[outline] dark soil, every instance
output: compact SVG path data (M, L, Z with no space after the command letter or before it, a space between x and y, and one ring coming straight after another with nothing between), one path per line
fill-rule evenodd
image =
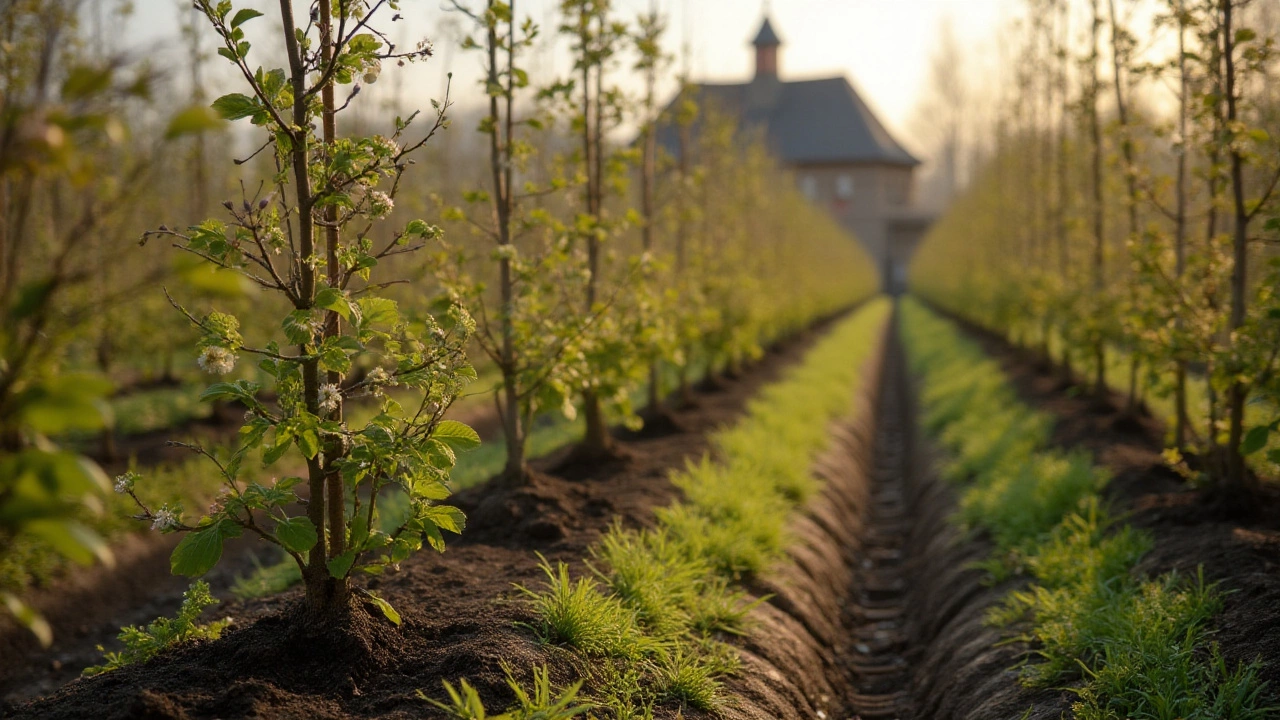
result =
M1262 660L1270 705L1280 704L1280 587L1280 489L1268 484L1252 501L1249 513L1235 513L1209 493L1192 489L1162 461L1164 427L1147 413L1125 411L1125 397L1115 394L1100 399L1063 379L1063 371L1044 363L1039 354L1013 348L1000 337L961 323L1005 369L1024 402L1057 418L1051 442L1061 448L1085 448L1114 476L1105 493L1110 504L1131 524L1153 534L1155 548L1139 563L1138 572L1153 576L1172 571L1192 577L1200 570L1223 591L1224 608L1213 624L1213 638L1230 664ZM1022 718L1030 720L1056 720L1068 711L1074 696L1067 690L1030 690L1017 685L1015 665L1028 659L1030 648L1018 643L998 645L1001 635L983 624L982 616L1016 585L984 586L981 573L967 564L985 558L989 547L983 538L964 538L945 521L950 489L929 480L929 454L936 452L923 443L914 458L916 506L924 509L913 542L919 547L912 617L925 619L916 629L915 645L919 654L912 686L919 720Z
M112 543L115 566L71 567L44 586L30 589L24 599L41 613L54 629L54 645L46 650L39 647L34 637L4 613L0 613L0 700L19 701L47 693L78 677L82 668L102 661L97 645L112 647L122 625L143 625L157 617L174 615L190 580L171 574L168 559L179 538L142 531L125 535ZM213 445L233 439L241 423L243 406L218 402L210 416L193 418L173 427L119 437L116 441L117 460L98 459L109 474L119 474L132 466L142 470L189 459L193 453L170 442L179 439ZM228 597L235 579L252 574L258 565L272 564L280 557L275 550L245 538L228 543L218 567L205 577L216 597ZM460 412L451 412L450 417L469 424L487 441L502 432L497 416L491 407L472 403Z
M709 432L736 419L755 391L801 357L816 335L810 333L791 341L733 382L723 381L717 392L701 395L695 408L672 413L679 429L654 438L633 438L624 444L625 457L566 479L547 472L564 464L563 454L538 461L527 484L494 482L464 491L454 498L470 517L465 536L452 539L446 554L423 553L404 563L398 573L368 582L400 611L405 622L398 628L356 610L350 631L337 637L307 637L294 618L300 590L267 600L219 605L216 616L231 616L236 622L219 641L186 646L148 662L95 678L76 680L45 698L0 709L0 716L25 718L380 717L435 717L416 691L442 698L441 681L467 678L496 709L511 701L502 668L504 662L526 675L535 664L549 663L554 681L565 683L577 675L569 653L539 644L524 624L535 620L514 585L537 587L543 578L535 551L552 562L569 561L580 575L589 546L616 520L632 526L650 523L653 509L671 503L679 493L668 481L668 471L706 452ZM41 658L11 676L4 686L12 698L45 691L52 677L62 678L86 659L81 655L56 671ZM759 694L761 707L798 707L761 673L744 673L742 697ZM813 715L744 709L730 713L753 718L809 717ZM788 687L806 686L805 676L787 681ZM674 717L679 708L663 708L661 717ZM108 597L117 590L106 586L101 592ZM134 581L123 575L121 586Z

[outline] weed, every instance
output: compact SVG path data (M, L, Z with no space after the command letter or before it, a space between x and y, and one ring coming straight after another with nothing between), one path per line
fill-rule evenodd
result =
M267 565L261 564L255 555L253 559L254 570L248 575L237 577L231 587L231 594L238 599L243 600L262 598L280 593L301 582L302 578L301 572L297 564L291 557L285 555L276 561Z
M660 698L705 711L713 711L722 704L722 685L716 678L724 671L702 656L695 654L685 654L680 648L661 657L656 667L657 689Z
M645 635L640 627L636 613L615 596L603 594L594 579L583 577L572 581L567 564L561 562L554 568L543 557L540 566L546 575L545 589L540 592L518 587L531 600L540 619L534 630L543 642L567 645L587 654L614 657L639 658L653 646L653 640Z
M452 720L568 720L585 715L591 710L592 705L578 701L581 682L576 683L560 691L556 691L551 684L548 668L544 665L533 669L533 692L529 692L515 679L512 668L504 665L508 685L516 696L516 703L508 710L500 715L488 716L482 701L474 687L464 680L456 688L446 680L443 685L450 702L441 702L427 697L422 691L418 691L418 697L447 713Z
M231 622L229 618L202 625L196 622L206 608L218 603L212 596L206 582L196 581L184 594L184 600L175 618L159 618L150 623L145 629L132 626L123 627L117 638L126 646L119 652L104 652L105 664L85 668L84 675L91 676L115 670L128 665L148 660L167 648L195 640L216 640Z

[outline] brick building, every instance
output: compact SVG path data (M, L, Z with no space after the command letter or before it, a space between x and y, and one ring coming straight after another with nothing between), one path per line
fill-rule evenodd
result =
M782 43L767 17L752 44L755 51L755 75L749 82L729 84L696 83L691 90L701 104L739 117L744 130L759 132L776 157L792 172L802 192L813 202L827 209L864 244L865 248L882 269L885 288L894 293L904 288L907 263L933 218L915 205L915 172L920 163L892 137L844 76L784 81L779 71L779 53ZM666 124L659 131L659 144L673 154L678 153L678 129Z

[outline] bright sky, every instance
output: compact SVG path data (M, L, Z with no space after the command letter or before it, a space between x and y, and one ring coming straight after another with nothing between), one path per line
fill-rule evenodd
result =
M931 47L943 22L950 22L961 47L989 56L995 32L1012 11L1018 0L772 0L770 11L775 27L784 42L780 68L784 79L837 74L846 74L893 132L916 148L920 143L910 133L909 119L927 79ZM765 0L616 0L620 18L632 19L654 1L671 18L666 48L676 55L687 41L694 79L734 81L749 78L754 58L748 44L760 26ZM401 0L405 22L397 23L392 35L415 40L426 35L435 42L437 56L423 66L413 68L403 82L404 91L424 97L439 96L445 72L455 72L454 99L465 106L479 97L474 83L479 71L479 56L456 50L456 33L444 29L450 15L443 10L443 0ZM161 59L177 60L179 12L193 12L187 0L133 0L135 12L124 35L133 48L145 48ZM530 14L551 35L556 0L517 0L517 14ZM548 49L530 66L535 78L568 69L563 50ZM255 31L271 30L273 0L235 0L236 7L255 6L270 14L253 22ZM230 91L230 82L215 80L215 91ZM294 0L301 15L306 0Z

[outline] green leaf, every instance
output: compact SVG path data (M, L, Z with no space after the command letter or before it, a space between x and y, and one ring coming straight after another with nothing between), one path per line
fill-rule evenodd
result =
M256 101L249 96L239 93L233 93L223 96L214 101L211 106L223 119L233 121L254 115L259 109Z
M207 107L197 105L193 105L179 112L172 117L165 132L165 138L171 140L182 136L201 133L219 128L224 123L220 116Z
M475 430L461 422L450 420L443 420L437 426L432 435L434 439L441 440L457 451L466 451L478 447L481 443L480 437Z
M97 560L107 565L113 565L114 559L107 545L101 537L88 528L76 522L50 519L30 522L24 528L25 532L40 538L62 556L77 563L87 565Z
M245 8L238 11L230 22L230 27L236 28L248 21L257 17L261 17L263 13L253 9Z
M465 514L456 507L439 505L429 507L424 514L441 529L457 534L461 534L465 528L466 520Z
M206 401L224 398L242 400L247 406L256 404L254 397L260 386L255 382L244 380L240 380L233 383L221 382L213 384L201 394L200 401Z
M320 449L320 442L318 433L314 429L306 428L301 431L297 436L298 444L305 456L309 459L316 457Z
M387 619L395 625L400 625L402 621L401 616L388 602L372 592L368 591L363 591L366 600L378 608Z
M171 556L171 572L180 575L195 577L203 575L213 568L221 557L225 539L239 536L241 531L238 525L231 521L226 520L207 526L201 530L189 533L178 545Z
M26 605L17 597L8 593L0 593L0 599L19 624L35 635L42 646L47 648L51 645L53 637L51 628L47 621L33 609Z
M445 540L439 529L434 523L429 520L423 519L420 524L426 540L430 546L438 552L444 553L445 549Z
M275 530L275 536L286 549L296 553L304 553L309 551L318 541L317 531L310 519L304 516L299 516L277 522Z
M335 578L340 579L347 576L354 562L356 553L354 549L348 551L336 557L329 559L326 564L328 570L331 576Z
M316 307L322 308L336 312L344 318L349 320L351 315L351 310L349 302L342 291L336 288L324 287L316 294L315 303Z
M396 302L388 298L366 297L357 301L361 314L360 327L367 327L373 325L394 325L400 318Z
M1242 454L1249 455L1257 452L1263 449L1267 444L1271 430L1270 426L1258 426L1249 430L1242 443L1240 450Z

